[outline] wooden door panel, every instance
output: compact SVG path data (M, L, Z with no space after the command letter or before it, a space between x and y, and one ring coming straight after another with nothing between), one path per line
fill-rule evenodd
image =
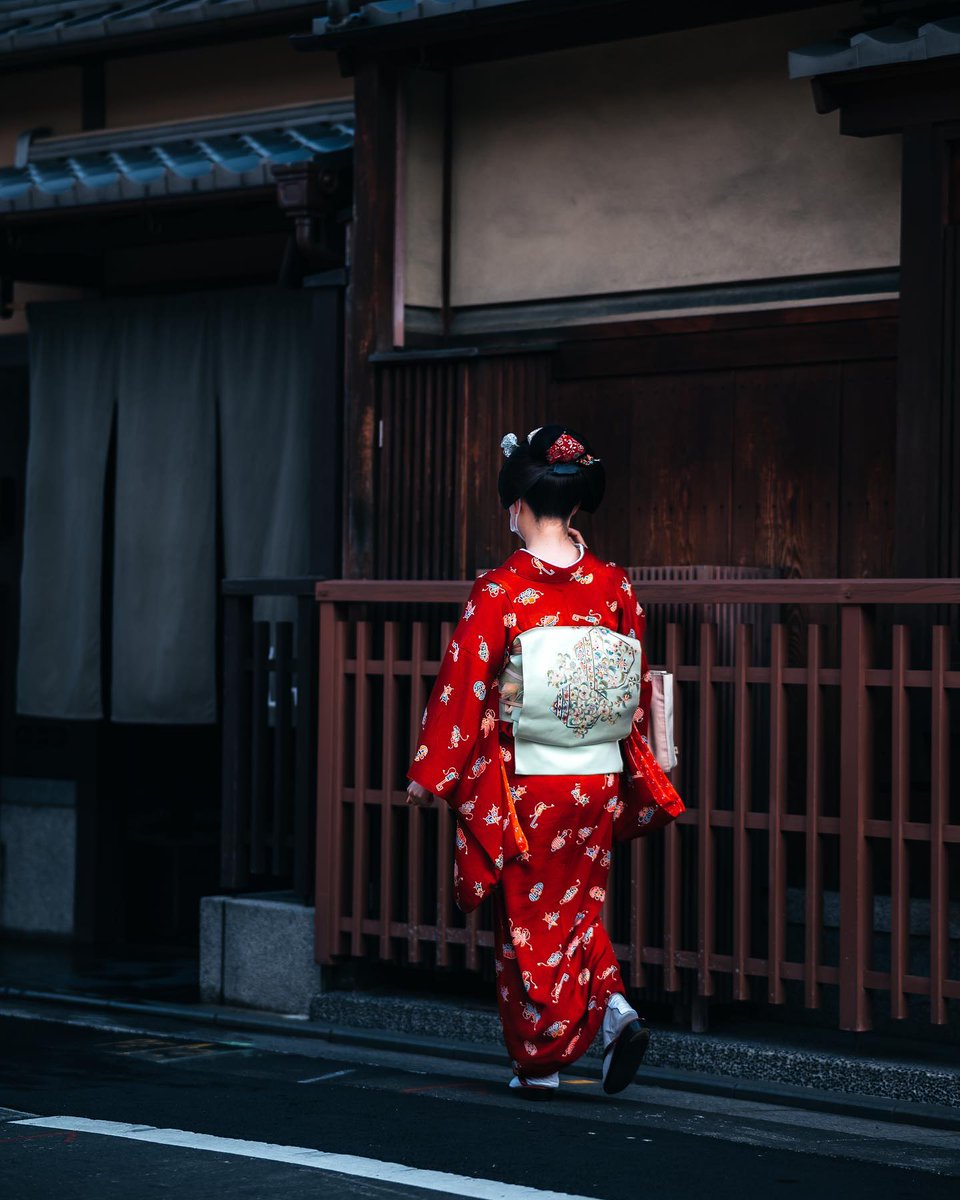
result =
M731 448L734 390L731 372L699 372L638 379L633 419L631 489L631 565L727 563L730 552Z
M509 531L508 516L499 503L497 479L503 458L500 442L505 433L514 432L518 438L551 419L547 398L549 361L546 355L517 355L503 358L481 360L470 368L466 403L469 414L469 455L466 541L472 551L470 573L499 563L520 544Z
M893 469L896 431L895 360L860 357L846 361L669 371L657 374L556 378L556 356L540 353L386 366L378 377L382 443L378 450L378 575L398 577L466 577L503 559L515 545L496 494L501 436L511 430L519 436L552 419L581 430L606 462L608 493L595 516L580 515L578 524L599 554L631 566L711 564L777 567L797 577L884 575L892 566Z
M732 461L734 498L731 559L735 564L780 567L790 576L819 577L835 575L837 565L839 408L842 368L837 364L737 371Z
M895 503L896 437L896 362L890 359L870 362L847 363L843 366L840 459L840 500L838 546L838 574L843 577L890 576L894 574L893 539Z
M632 415L636 400L634 380L616 380L580 381L554 384L550 396L551 419L570 426L583 434L603 461L607 480L604 499L595 514L578 514L575 523L593 550L603 558L626 564L630 561L630 507Z

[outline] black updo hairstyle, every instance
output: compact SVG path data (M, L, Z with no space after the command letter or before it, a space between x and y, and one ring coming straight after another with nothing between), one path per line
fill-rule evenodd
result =
M501 503L506 509L521 496L537 518L568 518L577 506L587 512L593 512L601 501L605 488L605 471L601 460L593 454L589 445L579 433L563 425L551 424L539 428L519 442L514 435L507 435L501 444L507 457L499 473L498 488Z

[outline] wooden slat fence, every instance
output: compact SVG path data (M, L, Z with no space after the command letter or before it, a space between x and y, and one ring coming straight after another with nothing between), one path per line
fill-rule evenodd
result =
M317 636L316 578L277 580L228 580L223 582L223 637L221 887L232 890L290 890L305 903L312 898L315 878ZM254 619L258 599L273 607L272 619ZM294 619L277 619L278 601Z
M661 835L618 848L605 916L628 981L644 995L682 996L699 1002L749 999L828 1010L842 1029L867 1030L876 1017L924 1016L941 1026L960 999L960 796L950 782L960 756L960 674L954 637L960 586L949 580L700 580L645 580L637 589L652 625L659 605L754 606L748 611L828 612L837 620L805 623L800 641L781 620L736 621L721 653L717 621L698 621L695 636L678 621L666 621L660 662L676 676L680 764L672 776L688 810ZM341 956L489 971L492 934L486 910L465 918L452 903L452 816L445 803L423 810L405 805L405 775L425 699L469 583L426 581L342 581L319 584L320 692L317 789L317 960L326 964ZM729 731L718 724L723 709L732 712ZM910 624L893 623L893 612L910 614ZM927 619L929 611L949 618L954 626ZM719 754L719 736L733 743Z

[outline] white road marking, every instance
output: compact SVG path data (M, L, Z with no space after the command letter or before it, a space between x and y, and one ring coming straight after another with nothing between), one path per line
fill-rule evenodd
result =
M331 1072L315 1077L298 1080L297 1082L303 1084L308 1084L331 1079L354 1073L354 1069L344 1069Z
M249 1141L154 1126L65 1116L31 1118L10 1123L96 1134L170 1146L177 1146L313 1168L344 1175L467 1197L471 1200L591 1200L587 1197L414 1167L351 1155L322 1151L310 1148Z

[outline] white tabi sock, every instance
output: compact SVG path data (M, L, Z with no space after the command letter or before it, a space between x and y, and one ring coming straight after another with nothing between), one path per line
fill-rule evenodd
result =
M516 1075L510 1080L509 1085L512 1088L518 1088L526 1086L531 1087L557 1088L560 1084L559 1072L553 1072L552 1074L541 1077L529 1078L524 1082Z
M619 1036L622 1031L631 1021L639 1019L639 1014L630 1005L622 993L614 993L609 999L603 1020L602 1027L604 1049Z

